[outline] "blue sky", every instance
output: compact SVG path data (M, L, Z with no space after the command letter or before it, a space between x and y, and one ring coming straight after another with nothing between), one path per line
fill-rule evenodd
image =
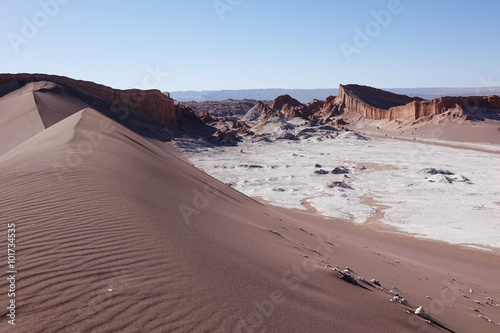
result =
M191 0L165 1L25 0L21 1L1 1L0 72L42 72L89 80L119 88L157 88L165 91L270 88L334 88L339 84L356 83L385 88L439 87L475 87L485 85L500 85L500 0L475 1L427 0L318 0L302 1L280 0Z

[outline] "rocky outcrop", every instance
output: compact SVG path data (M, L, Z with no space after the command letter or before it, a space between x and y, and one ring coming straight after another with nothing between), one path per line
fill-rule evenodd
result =
M309 109L306 105L296 106L290 106L289 104L285 104L283 107L282 111L286 119L292 119L298 117L305 119L309 119L309 117L311 113Z
M443 97L431 100L424 100L420 98L396 94L370 87L355 85L340 85L338 98L326 102L321 112L317 117L326 118L329 113L326 109L330 109L332 114L341 111L345 109L356 112L369 119L378 120L391 120L414 121L420 118L438 115L442 114L450 110L455 110L467 120L469 110L473 108L479 108L492 110L496 110L500 109L500 96L495 96Z
M313 114L321 110L323 107L325 103L325 101L317 100L319 99L314 99L314 100L307 104L307 106L309 110L309 112Z
M200 120L204 123L208 123L216 121L215 120L210 114L208 111L203 111L205 112L202 112L197 115Z
M303 119L308 119L311 114L311 111L308 106L301 103L297 100L293 98L289 95L283 95L277 97L273 102L270 107L276 112L282 113L285 119L292 119L296 117L305 118Z
M297 117L308 119L311 113L311 112L308 106L301 103L295 99L288 95L283 95L277 97L270 106L261 101L257 102L255 107L250 110L245 117L245 119L251 119L255 120L257 115L259 112L261 116L266 119L273 116L281 118L290 119Z
M328 122L330 118L337 116L341 112L340 106L341 108L341 100L334 96L329 96L321 106L321 108L312 114L311 120L318 123L323 123Z
M168 127L176 127L178 121L181 117L180 109L175 106L174 100L169 95L158 90L141 90L137 89L121 90L88 81L77 80L62 76L42 74L0 74L0 84L2 88L0 91L0 96L24 86L26 83L38 81L48 81L63 85L69 85L95 95L109 102L114 106L119 105L124 106L135 112L142 114Z
M256 104L256 106L259 110L261 114L264 118L268 118L272 116L282 117L282 114L281 114L273 109L274 108L270 107L263 102L262 101L258 101Z
M273 102L270 107L274 110L282 110L282 109L286 104L289 108L292 107L299 107L304 105L298 101L290 96L291 95L281 95L276 98Z
M365 118L377 120L384 119L394 120L395 119L410 119L410 113L406 114L407 110L402 110L394 111L393 108L406 105L417 100L407 96L395 94L371 87L356 85L340 85L339 90L339 94L336 101L340 110L347 109L359 113Z
M227 127L224 127L219 129L215 132L213 136L218 140L216 141L230 142L235 141L239 141L238 135L238 131L236 130L232 130Z
M240 134L249 134L248 129L247 131L247 126L244 122L231 120L227 120L225 121L221 120L217 125L218 129L213 135L217 142L225 144L232 143L236 142L241 140Z

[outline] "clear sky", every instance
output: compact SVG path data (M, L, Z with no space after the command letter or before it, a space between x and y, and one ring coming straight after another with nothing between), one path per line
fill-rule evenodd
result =
M335 88L340 84L355 83L384 88L500 86L500 0L469 1L461 0L311 0L307 1L279 0L168 0L159 1L103 0L34 0L13 1L1 0L0 72L38 72L62 75L98 82L118 88L157 88L165 91L270 88Z

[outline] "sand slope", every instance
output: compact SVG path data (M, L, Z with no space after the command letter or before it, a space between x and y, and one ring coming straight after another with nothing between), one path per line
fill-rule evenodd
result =
M500 266L499 257L472 251L461 251L459 264L450 261L457 253L454 248L396 237L392 238L317 217L273 208L258 202L224 185L171 154L160 149L137 134L90 108L86 108L42 131L0 157L0 215L4 223L1 230L0 247L6 249L6 223L16 223L17 275L17 330L21 332L409 332L417 331L442 332L439 322L453 331L490 332L493 325L472 312L465 298L454 301L455 309L432 313L436 324L428 324L421 318L404 312L427 302L425 294L439 300L444 282L456 278L463 287L475 284L483 303L487 294L498 300L500 295L495 274ZM379 279L384 289L362 282L356 286L338 278L338 273L325 265L351 267L353 276ZM396 283L410 302L408 307L390 301ZM499 322L498 308L484 304L480 312ZM0 313L0 330L9 329L4 305ZM1 278L0 290L8 290L7 279ZM0 304L8 304L6 293L0 293Z
M89 105L75 98L68 96L61 98L60 94L56 94L63 88L50 82L37 82L29 83L23 87L0 98L0 143L0 156L47 128L69 116L89 106ZM56 93L44 93L51 90Z
M165 141L168 137L165 126L144 115L131 111L130 108L115 101L109 101L89 92L70 85L45 81L30 82L0 98L0 156L47 128L85 108L91 107L130 129L147 137ZM139 97L135 101L142 101Z

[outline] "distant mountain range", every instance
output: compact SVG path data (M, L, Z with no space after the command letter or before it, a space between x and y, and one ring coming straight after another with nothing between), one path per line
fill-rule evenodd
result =
M338 95L338 89L331 88L329 89L257 89L235 90L203 91L178 91L170 92L170 96L176 100L183 102L190 101L202 102L203 101L221 101L229 99L238 100L242 100L247 99L267 101L272 100L281 95L289 94L298 100L304 103L312 101L314 99L326 99L329 95Z
M221 101L229 99L238 100L248 99L268 101L273 100L278 96L287 94L303 103L311 102L314 99L324 100L329 96L334 96L338 95L338 88L329 88L327 89L257 89L235 90L217 90L195 91L176 91L170 92L170 96L176 100L183 102L190 101L202 102L203 101ZM500 95L500 87L457 88L441 87L435 88L390 88L385 90L395 93L411 96L415 96L427 99L432 99L444 96L479 96Z

